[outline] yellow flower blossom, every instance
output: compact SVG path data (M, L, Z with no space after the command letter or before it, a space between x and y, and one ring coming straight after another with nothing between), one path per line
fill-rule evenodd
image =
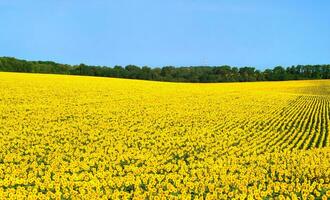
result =
M173 83L75 76L14 73L0 73L0 196L5 199L59 199L63 198L76 199L318 199L330 199L330 105L330 80L311 81L303 81L209 84Z

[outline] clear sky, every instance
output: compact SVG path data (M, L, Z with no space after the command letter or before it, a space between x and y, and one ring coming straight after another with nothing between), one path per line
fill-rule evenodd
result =
M51 60L63 63L74 64L84 63L94 65L105 65L109 66L130 64L154 66L174 65L176 66L207 65L255 66L260 69L281 65L285 66L297 64L321 64L330 63L330 0L192 0L49 0L0 0L0 56L10 56L30 60Z

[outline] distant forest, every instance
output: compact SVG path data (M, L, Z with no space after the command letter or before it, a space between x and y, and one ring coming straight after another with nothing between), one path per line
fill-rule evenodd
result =
M8 57L0 57L0 71L11 72L43 73L94 76L136 79L161 81L178 82L239 82L262 81L302 80L311 79L330 79L330 65L299 65L287 67L277 66L272 69L258 70L253 67L233 67L225 65L221 66L200 66L180 67L168 66L152 68L145 66L141 67L133 65L108 67L104 66L94 66L82 64L76 65L61 64L50 61L29 61Z

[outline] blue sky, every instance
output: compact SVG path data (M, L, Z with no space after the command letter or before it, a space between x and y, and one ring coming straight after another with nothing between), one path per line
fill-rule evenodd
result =
M109 66L130 64L154 66L175 65L175 66L208 65L254 66L260 69L281 65L285 66L299 64L321 64L330 63L330 0L278 0L274 1L262 0L119 0L98 0L94 1L84 0L0 0L0 56L10 56L30 60L51 60L63 63L74 64L82 63L96 65L105 65Z

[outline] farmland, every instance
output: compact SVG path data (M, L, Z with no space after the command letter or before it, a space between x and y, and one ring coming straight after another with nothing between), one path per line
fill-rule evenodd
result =
M78 198L103 199L153 199L157 197L172 199L288 199L330 199L330 104L330 80L320 80L241 83L171 83L135 80L75 76L14 73L0 73L0 197L21 199L28 196L32 199L74 199Z

